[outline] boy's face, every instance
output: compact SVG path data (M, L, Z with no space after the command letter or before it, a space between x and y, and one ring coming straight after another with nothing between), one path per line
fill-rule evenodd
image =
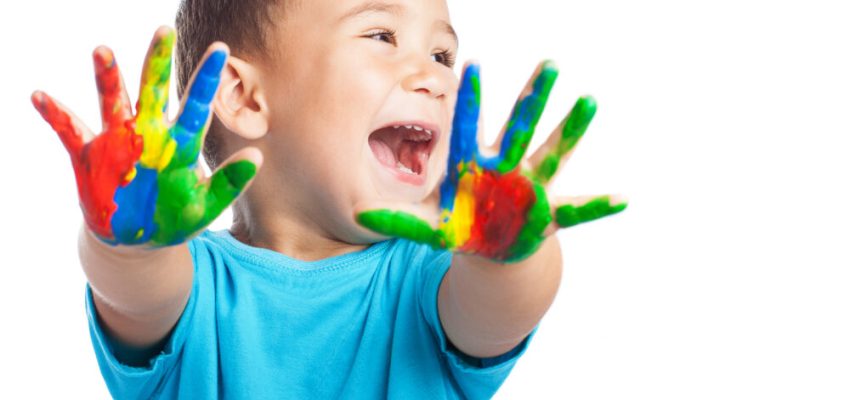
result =
M270 113L270 124L264 165L265 175L263 185L274 185L282 198L268 201L286 201L290 206L342 240L358 244L374 240L374 236L357 227L353 217L354 205L370 200L415 202L422 201L434 188L444 173L452 113L456 97L457 79L451 67L457 48L457 40L449 23L448 8L443 0L306 0L288 8L268 42L275 53L262 62L263 86Z

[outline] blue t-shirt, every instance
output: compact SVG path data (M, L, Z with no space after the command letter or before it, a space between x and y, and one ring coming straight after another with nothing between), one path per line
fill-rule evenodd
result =
M527 346L531 335L512 351L500 357L481 359L466 356L449 344L438 317L437 296L439 285L450 264L451 254L404 240L391 240L375 244L363 250L313 262L299 261L270 250L248 246L234 239L227 231L205 232L188 243L194 266L194 283L186 308L157 355L143 359L142 367L131 366L121 348L105 334L98 320L90 291L87 287L87 310L91 335L99 366L111 394L119 399L179 398L184 399L380 399L424 399L489 398L495 393Z

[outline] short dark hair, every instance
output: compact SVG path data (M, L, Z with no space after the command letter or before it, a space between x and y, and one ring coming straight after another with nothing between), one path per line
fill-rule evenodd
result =
M267 34L274 26L279 9L276 5L286 0L182 0L178 9L175 22L177 34L176 60L178 80L177 91L181 99L192 74L208 46L216 41L222 41L230 47L232 54L242 57L254 55L258 56L267 53ZM215 168L221 160L219 152L221 136L211 127L204 144L204 157L211 168Z

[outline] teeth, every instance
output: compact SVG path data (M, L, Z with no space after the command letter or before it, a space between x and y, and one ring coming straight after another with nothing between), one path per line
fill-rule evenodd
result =
M405 173L410 174L414 174L414 172L410 169L404 165L400 162L397 162L397 169Z
M413 130L419 132L423 132L427 135L427 139L430 139L433 135L433 131L429 130L417 125L409 124L411 125L393 125L392 128L398 130L396 129L404 128L409 130Z

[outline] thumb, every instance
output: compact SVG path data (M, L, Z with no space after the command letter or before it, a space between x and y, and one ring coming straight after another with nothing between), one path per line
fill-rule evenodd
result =
M441 249L446 247L446 240L441 231L435 228L439 217L436 210L420 204L410 204L398 202L377 202L361 203L355 207L355 218L359 224L375 232L385 236L402 238L425 244Z
M208 180L208 190L206 194L204 226L210 223L244 191L253 180L263 161L262 153L256 147L248 147L237 152L223 162Z

